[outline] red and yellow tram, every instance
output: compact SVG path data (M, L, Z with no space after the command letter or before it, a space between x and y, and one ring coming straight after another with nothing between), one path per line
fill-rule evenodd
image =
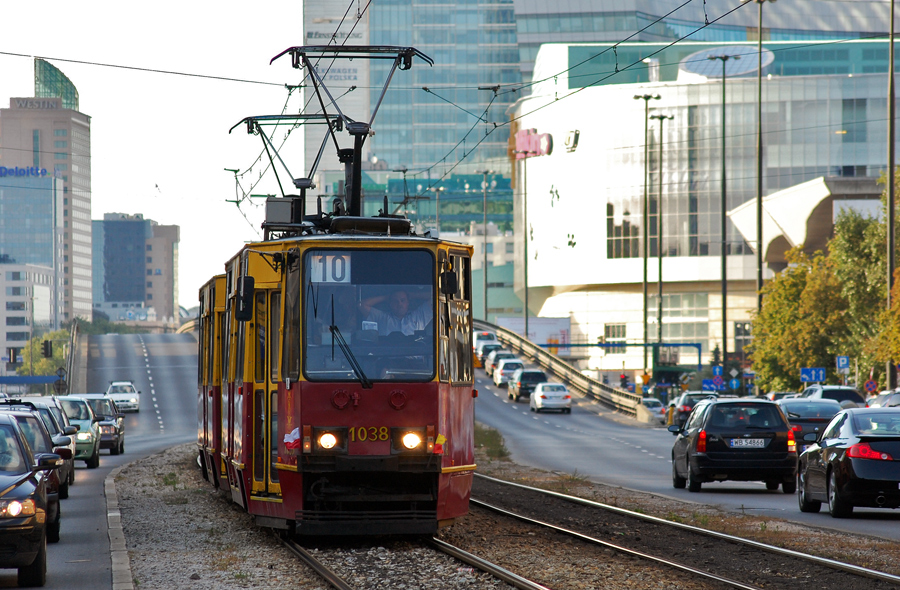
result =
M201 289L199 441L205 476L265 525L302 534L386 534L429 533L467 512L474 465L473 432L474 406L470 267L471 247L430 238L390 235L384 222L385 233L330 233L248 244L226 264L226 275L215 277ZM370 230L377 218L364 218Z

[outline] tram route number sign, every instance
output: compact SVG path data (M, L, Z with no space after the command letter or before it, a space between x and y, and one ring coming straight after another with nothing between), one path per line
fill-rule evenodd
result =
M310 256L310 281L314 283L351 283L351 257L349 253L343 252L341 253L316 253Z

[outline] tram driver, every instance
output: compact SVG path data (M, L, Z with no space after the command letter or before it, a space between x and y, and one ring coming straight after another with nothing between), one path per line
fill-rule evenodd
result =
M417 331L423 331L433 318L428 291L421 292L398 289L389 294L368 298L360 301L359 308L369 321L377 324L378 335L383 336L396 332L409 336L413 335ZM386 300L388 300L390 312L383 311L374 306ZM414 309L410 309L410 299L423 300Z

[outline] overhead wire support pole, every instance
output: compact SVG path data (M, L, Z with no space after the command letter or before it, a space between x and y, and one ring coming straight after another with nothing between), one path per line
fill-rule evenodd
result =
M887 100L888 112L888 158L887 181L887 250L886 254L887 264L887 293L886 304L889 311L892 306L892 289L894 285L895 254L895 227L896 205L894 168L895 156L895 121L896 113L894 80L895 76L895 52L894 43L895 37L894 0L890 0L890 29L888 55L888 96ZM896 375L893 362L889 360L886 367L887 389L893 389L896 385Z
M488 262L487 249L488 244L487 217L487 188L488 184L487 179L488 175L493 174L493 170L476 171L483 175L482 190L483 188L483 283L483 317L484 321L488 321Z
M646 345L649 339L648 334L648 266L649 244L649 153L648 137L649 117L649 100L654 99L658 100L662 97L657 94L634 95L634 100L644 100L645 104L644 131L644 186L642 224L643 245L642 249L643 267L643 302L642 306L643 320L643 341ZM644 347L643 356L643 371L646 372L648 368L648 352Z
M658 278L657 284L658 288L657 333L657 341L661 344L663 333L663 240L664 235L663 228L663 211L662 207L663 199L663 134L665 121L674 119L674 116L660 114L650 116L651 119L659 120L660 126L659 155L659 186L657 200L657 212L658 224L657 228Z
M721 286L722 308L722 353L721 360L723 369L727 363L727 287L727 227L726 222L727 218L726 149L726 66L729 59L741 59L738 55L722 54L708 57L709 60L720 60L722 64L722 132L721 155L721 214L720 218L721 244Z

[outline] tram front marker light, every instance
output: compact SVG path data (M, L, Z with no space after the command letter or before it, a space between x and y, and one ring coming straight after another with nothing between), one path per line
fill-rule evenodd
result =
M421 437L417 433L411 432L405 433L402 438L402 442L405 448L411 450L415 449L421 445L422 441Z
M323 448L327 450L334 448L337 443L337 439L335 435L329 432L326 432L320 436L318 440L318 444Z

